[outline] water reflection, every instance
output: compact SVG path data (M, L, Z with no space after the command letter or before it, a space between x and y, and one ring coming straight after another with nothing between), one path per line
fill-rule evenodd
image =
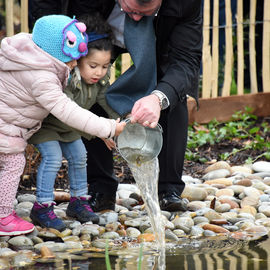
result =
M198 242L193 246L198 246L198 247L197 254L194 247L193 247L190 253L180 245L167 248L166 253L166 270L270 270L270 239L249 242L238 240L234 241L220 241L218 245L217 239L213 242L207 251L205 244L199 247ZM137 270L138 257L137 256L139 249L135 249L122 253L120 252L118 256L110 256L110 258L112 269L119 270ZM86 262L74 262L71 269L85 269L106 270L105 262L104 258L94 258ZM156 270L158 266L158 258L159 254L150 251L144 253L142 260L142 270Z

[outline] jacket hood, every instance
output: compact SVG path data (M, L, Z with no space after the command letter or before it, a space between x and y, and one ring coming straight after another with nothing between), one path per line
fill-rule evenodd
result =
M69 69L67 65L44 51L35 44L32 40L32 35L25 33L19 33L19 34L9 37L3 39L1 44L0 55L0 70L5 71L12 71L43 70L47 70L58 74L60 80L64 83L69 73Z

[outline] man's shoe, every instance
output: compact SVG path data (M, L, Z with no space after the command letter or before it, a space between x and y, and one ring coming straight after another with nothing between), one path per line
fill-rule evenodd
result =
M24 234L31 233L34 229L35 228L34 225L24 220L16 215L15 211L13 211L9 216L2 218L0 218L0 236L16 236Z
M163 193L159 194L159 202L161 210L172 212L181 211L186 211L187 209L187 205L189 202L186 198L182 199L174 192L171 193Z
M99 216L94 213L89 204L88 198L84 197L71 197L70 202L67 208L67 210L66 212L68 216L75 218L81 222L82 223L86 222L91 221L94 223L98 223L99 221Z
M46 203L40 204L42 203L35 202L31 211L30 216L30 217L34 223L40 225L41 227L52 228L53 228L59 231L66 229L66 226L61 219L58 218L53 211L55 203L54 202L50 203Z
M89 200L89 203L94 212L99 212L103 210L115 210L115 195L113 196L102 193L96 192L90 192L89 195L91 196Z

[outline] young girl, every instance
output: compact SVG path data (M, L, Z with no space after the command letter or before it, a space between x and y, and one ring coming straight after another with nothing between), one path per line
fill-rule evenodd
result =
M35 226L18 217L13 210L13 205L19 181L25 165L24 151L27 144L27 139L40 128L42 120L50 113L72 127L87 133L103 138L109 138L120 133L125 125L116 121L99 117L80 107L63 93L63 88L66 86L70 71L77 65L77 59L87 54L87 44L86 25L63 15L51 15L40 18L36 23L31 34L21 33L2 40L0 52L0 170L0 235L18 235L32 232Z
M43 122L40 130L32 136L28 142L35 145L41 154L42 158L37 174L37 202L35 202L30 215L31 219L36 223L44 227L49 227L61 230L65 228L64 222L55 215L53 211L55 203L53 193L56 175L62 164L62 155L68 160L68 172L70 183L70 190L71 198L67 210L67 215L75 218L81 222L91 221L96 224L100 218L93 212L88 202L89 197L88 194L86 164L87 155L86 150L79 134L50 114ZM105 98L105 92L109 84L109 77L107 73L111 58L112 44L112 34L110 28L99 14L94 13L80 18L87 26L88 42L88 55L78 60L78 67L75 68L68 86L64 91L67 95L83 108L90 109L94 103L99 103L111 117L117 118L116 114L107 104ZM109 148L113 147L113 140L104 140Z

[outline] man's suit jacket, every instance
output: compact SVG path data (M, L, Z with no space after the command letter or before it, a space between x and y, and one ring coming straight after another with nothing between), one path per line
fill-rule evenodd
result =
M155 19L155 27L157 39L156 47L157 53L158 84L156 88L164 92L169 99L170 103L170 110L180 102L188 95L198 99L198 82L200 65L202 53L202 27L201 4L201 0L163 0L158 15ZM88 5L87 9L97 10L103 14L104 18L108 18L115 4L115 0L102 0L96 1L92 0L80 0Z
M155 25L157 40L156 46L157 54L158 83L156 88L164 92L169 99L170 103L170 110L187 95L194 97L197 101L198 97L198 81L201 57L202 53L202 29L201 0L163 0L158 15L155 19ZM99 11L107 19L115 4L115 0L71 0L67 6L67 14L70 16L76 15L77 17L89 11ZM56 3L56 0L31 0L35 2L36 10L40 13L33 17L38 17L42 15L52 13L52 5ZM45 10L44 14L41 13Z

